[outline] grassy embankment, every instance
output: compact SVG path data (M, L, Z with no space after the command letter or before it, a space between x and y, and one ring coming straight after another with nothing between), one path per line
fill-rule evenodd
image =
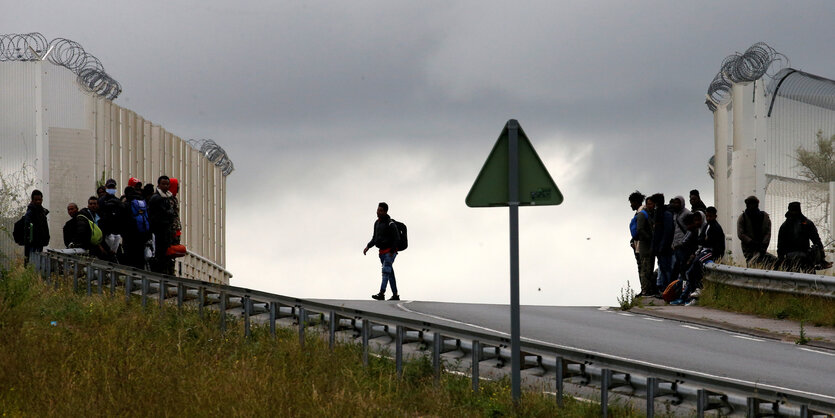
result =
M31 271L18 266L0 275L0 410L4 416L220 416L599 416L599 405L566 398L564 408L557 407L553 398L536 393L525 393L518 409L511 405L508 381L482 382L480 393L473 394L469 377L444 374L439 385L435 385L430 361L426 358L406 362L403 379L396 378L393 361L371 356L368 368L362 367L360 346L343 343L330 352L325 341L311 334L302 350L295 330L281 329L273 340L267 329L256 327L249 339L244 337L241 326L232 319L225 334L219 333L217 312L202 320L195 310L178 311L175 307L143 309L139 303L126 304L121 297L75 295L66 285L57 290L47 286ZM641 416L628 407L612 407L613 416Z

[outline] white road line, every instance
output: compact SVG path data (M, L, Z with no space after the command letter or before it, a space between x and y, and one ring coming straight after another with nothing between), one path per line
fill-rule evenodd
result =
M663 322L664 320L659 318L645 317L643 319L651 321L659 322Z
M610 307L602 306L597 309L597 310L602 311L608 311Z
M828 395L767 384L759 382L753 382L741 379L714 375L698 371L678 368L681 372L693 375L740 383L752 386L756 386L805 395L815 396L835 401L835 396ZM596 351L578 348L530 338L521 337L522 340L558 348L570 350L586 354L602 356L629 362L634 364L665 368L670 367L664 365ZM502 335L508 336L509 334L493 329L420 312L408 309L404 305L413 301L398 303L397 307L405 311L416 314L473 327ZM681 326L700 330L704 329L683 325Z
M756 338L746 336L737 334L732 334L731 336L735 338L738 338L752 341L759 342L763 342L764 340Z
M618 315L631 317L635 316L634 314L624 313L618 313Z
M705 329L689 325L679 325L682 327L690 329L702 331L705 330Z
M835 357L835 353L820 351L806 348L800 347L798 347L798 349L809 352L831 356Z

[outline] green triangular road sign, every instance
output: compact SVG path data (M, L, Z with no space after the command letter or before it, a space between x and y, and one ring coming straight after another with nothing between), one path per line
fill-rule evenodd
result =
M505 126L468 194L465 201L468 207L483 207L508 206L509 198L509 129L518 129L518 160L519 206L548 205L558 205L562 203L563 197L560 191L520 126L515 120L509 120Z

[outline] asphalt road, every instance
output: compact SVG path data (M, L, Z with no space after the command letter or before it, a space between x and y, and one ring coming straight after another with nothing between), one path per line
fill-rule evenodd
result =
M544 342L696 372L766 385L774 389L801 392L835 401L835 352L824 349L804 347L789 343L708 327L596 307L565 307L521 306L522 339ZM362 310L425 320L444 321L502 335L509 334L509 307L504 305L470 304L409 301L395 302L328 300L322 301Z

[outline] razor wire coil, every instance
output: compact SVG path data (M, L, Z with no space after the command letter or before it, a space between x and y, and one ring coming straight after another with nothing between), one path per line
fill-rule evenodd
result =
M104 68L99 59L85 51L79 43L65 38L58 38L48 41L42 34L36 32L24 34L0 34L0 62L9 61L38 61L46 59L53 64L64 67L76 74L78 83L86 90L106 99L113 100L118 97L122 90L121 86L118 82L105 72Z
M234 165L233 163L224 149L214 141L210 139L191 139L186 142L200 152L208 160L221 169L223 175L227 176L234 171Z
M768 72L776 62L780 68L788 66L788 58L762 41L754 44L743 53L736 53L728 56L723 60L719 71L710 83L707 92L707 98L705 102L710 111L715 111L718 104L727 99L730 93L731 88L734 83L755 81L765 76L773 77L776 72Z

